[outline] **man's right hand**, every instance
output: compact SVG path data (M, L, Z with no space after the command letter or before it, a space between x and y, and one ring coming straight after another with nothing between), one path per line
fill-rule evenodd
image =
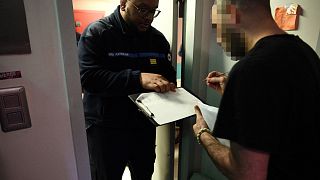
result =
M149 73L141 73L140 80L141 84L144 89L151 90L158 92L162 92L175 91L176 87L177 86L173 83L168 81L166 78L159 74Z
M225 86L225 85L227 82L227 77L225 73L218 72L216 71L211 71L207 76L205 80L206 80L207 87L208 86L214 89L220 93L221 94L223 94Z

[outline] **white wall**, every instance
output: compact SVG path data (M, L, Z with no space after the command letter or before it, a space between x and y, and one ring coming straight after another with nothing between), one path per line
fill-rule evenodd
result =
M299 4L302 8L304 13L300 16L299 21L299 25L298 30L292 31L286 31L291 34L295 34L299 36L306 42L314 49L316 50L318 41L319 40L320 24L320 19L319 21L320 13L319 9L320 7L320 1L318 0L297 0L293 1L287 0L271 0L272 15L273 13L273 16L275 12L275 8L279 6L290 5L290 3L295 3Z
M25 5L27 22L32 52L33 53L24 55L4 55L0 56L0 72L13 71L19 70L22 74L22 78L18 79L0 81L0 88L16 86L25 86L32 124L31 128L5 133L0 130L0 180L90 180L88 156L84 126L83 112L81 98L81 90L79 80L79 73L76 52L76 43L75 39L71 0L43 0L39 1L29 0L24 0Z
M320 19L319 21L320 13L319 9L320 7L320 1L318 0L307 0L309 1L301 0L295 0L294 2L289 0L271 0L272 15L273 13L273 16L275 12L275 8L279 6L290 5L290 3L297 3L302 7L303 13L300 17L299 20L299 25L298 30L292 31L286 31L291 34L295 34L299 36L305 41L314 49L316 49L317 44L319 39L318 40L320 29Z

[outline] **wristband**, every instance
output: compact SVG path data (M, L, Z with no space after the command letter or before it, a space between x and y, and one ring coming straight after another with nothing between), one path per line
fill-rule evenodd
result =
M211 131L207 128L201 128L197 134L196 136L197 140L198 143L201 144L200 137L202 134L202 133L206 132L210 134L211 134Z

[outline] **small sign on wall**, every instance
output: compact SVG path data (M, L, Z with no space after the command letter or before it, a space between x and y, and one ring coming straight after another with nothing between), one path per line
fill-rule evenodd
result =
M301 9L299 5L295 3L294 3L287 6L277 7L275 11L275 20L278 26L282 29L287 31L290 30L297 30L298 28L299 20L299 16L301 13Z
M21 72L19 71L12 71L10 72L0 72L0 80L12 79L21 78L22 76L21 77Z
M31 49L30 44L26 19L24 4L24 0L0 0L0 18L1 22L0 35L0 54L24 54L31 53Z

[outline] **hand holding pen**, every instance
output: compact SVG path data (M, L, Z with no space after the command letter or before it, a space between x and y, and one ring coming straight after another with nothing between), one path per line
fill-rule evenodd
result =
M208 76L204 79L206 82L207 86L208 86L214 89L220 93L221 94L223 94L226 82L227 82L227 72L223 73L217 71L213 71L208 74Z

